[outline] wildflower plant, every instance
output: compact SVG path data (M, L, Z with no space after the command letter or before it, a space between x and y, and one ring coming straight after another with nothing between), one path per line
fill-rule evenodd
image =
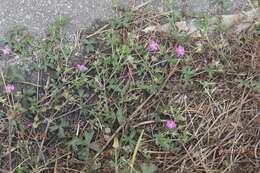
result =
M76 67L80 72L83 72L87 70L87 67L85 65L81 64L77 64Z
M13 93L15 90L15 86L12 84L7 84L6 87L6 93L9 94Z
M175 121L173 120L166 120L165 123L165 127L169 129L175 129L177 126Z
M183 46L179 45L177 45L175 49L176 56L179 58L183 57L185 54L185 48Z
M3 54L6 55L10 55L12 52L12 50L10 46L9 45L5 45L3 49L2 50Z
M158 43L154 40L150 40L148 44L148 47L147 48L149 52L156 52L160 50L160 47Z

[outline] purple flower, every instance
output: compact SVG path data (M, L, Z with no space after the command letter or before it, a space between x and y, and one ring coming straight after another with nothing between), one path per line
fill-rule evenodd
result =
M150 52L154 52L159 51L160 47L158 43L157 44L154 40L150 40L152 41L149 41L148 46L148 51Z
M177 57L183 57L185 53L185 50L183 46L178 45L178 47L177 45L175 50Z
M27 126L27 128L31 129L33 127L33 123L28 123Z
M101 80L102 81L97 80L100 90L105 90L105 81Z
M175 127L177 126L175 121L173 120L166 120L165 123L166 128L171 129L177 128Z
M10 84L7 84L6 88L6 92L9 94L11 94L15 89L14 85Z
M79 71L83 72L87 70L87 67L85 65L81 64L77 64L76 67Z
M5 45L3 50L2 48L2 50L4 55L10 55L12 52L11 48L7 45Z

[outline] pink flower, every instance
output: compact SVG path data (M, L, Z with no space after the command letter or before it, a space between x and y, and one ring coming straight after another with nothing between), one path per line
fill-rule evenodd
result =
M10 84L9 83L6 87L6 92L9 94L11 94L15 89L14 85Z
M160 47L158 43L157 43L153 40L151 40L148 45L148 51L150 52L154 52L159 51Z
M175 121L173 120L166 120L165 123L166 128L171 129L177 128L175 127L177 126Z
M7 45L5 45L3 50L2 48L2 50L4 55L10 55L12 52L11 48Z
M185 53L185 51L184 47L183 47L179 45L178 45L175 50L177 57L183 57Z
M77 64L76 67L79 71L83 72L87 70L87 67L85 65L81 64Z

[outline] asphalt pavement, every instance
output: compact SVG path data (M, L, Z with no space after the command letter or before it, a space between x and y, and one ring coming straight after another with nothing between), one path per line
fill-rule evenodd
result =
M116 0L0 0L0 34L15 26L24 26L37 37L44 37L48 26L52 23L60 16L64 16L68 17L70 22L67 28L68 33L75 33L76 29L85 28L91 26L96 20L103 21L110 19L114 15L113 5ZM178 9L189 15L206 14L212 15L218 13L231 13L238 9L244 9L248 8L248 0L168 0L173 1L173 5ZM167 10L164 5L163 0L155 0L150 4L151 9L160 11ZM150 0L121 0L122 4L130 6L136 6ZM230 2L226 3L224 8L219 8L219 2Z

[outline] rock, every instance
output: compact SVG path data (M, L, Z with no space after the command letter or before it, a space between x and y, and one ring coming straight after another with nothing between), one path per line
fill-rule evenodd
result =
M213 33L216 30L219 19L220 19L222 26L224 31L232 30L237 33L239 33L243 31L245 31L250 28L250 26L254 25L257 20L257 18L259 18L258 14L258 10L254 9L249 11L245 11L238 13L226 15L214 16L210 18L208 23L209 27L209 35ZM179 31L181 31L185 32L193 38L198 38L202 36L202 34L200 29L196 24L196 20L192 19L190 20L189 20L177 22L175 24ZM170 32L172 26L168 23L161 26L150 26L144 29L143 32L147 33L156 31L161 32Z

